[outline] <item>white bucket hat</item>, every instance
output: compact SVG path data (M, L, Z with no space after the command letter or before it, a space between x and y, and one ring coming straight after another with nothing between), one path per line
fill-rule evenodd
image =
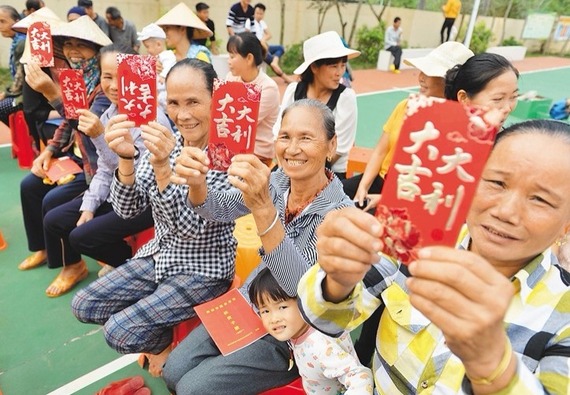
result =
M355 50L345 47L338 33L334 31L329 31L312 37L304 41L303 46L303 52L304 62L294 70L294 74L300 75L314 62L321 59L329 59L340 58L346 56L350 59L354 58L360 55L360 51Z
M54 38L60 36L71 37L91 42L97 45L104 46L112 44L112 42L109 38L88 15L85 15L71 22L62 24L57 26L52 29L52 35Z
M213 33L205 24L188 6L183 3L180 3L173 8L154 23L160 26L170 25L191 27L195 29L193 37L194 39L211 37Z
M46 22L50 25L50 29L53 30L55 26L66 23L60 19L52 10L47 7L43 7L30 14L24 18L17 22L12 25L12 30L25 34L27 30L33 23L41 21Z
M404 59L404 63L418 69L429 77L438 77L445 78L447 71L456 65L465 63L470 57L474 56L473 52L462 44L458 42L448 41L437 47L426 56L408 59Z
M161 27L154 23L151 23L143 28L141 32L137 32L138 40L142 42L150 38L166 39L166 35L164 31Z

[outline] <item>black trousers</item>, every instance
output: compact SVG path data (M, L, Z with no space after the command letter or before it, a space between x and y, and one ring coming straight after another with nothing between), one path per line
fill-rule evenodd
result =
M447 41L449 41L450 36L452 27L453 27L455 20L455 18L445 18L440 33L441 43L443 43ZM444 32L447 28L447 37L444 41Z
M354 199L357 190L362 178L362 174L361 174L345 179L341 180L345 194L350 197L348 198ZM369 189L369 193L374 194L380 194L383 187L384 179L378 175L377 175Z
M394 65L396 70L399 70L400 66L401 59L402 53L402 48L399 46L392 46L388 48L387 47L387 51L391 52L394 57Z

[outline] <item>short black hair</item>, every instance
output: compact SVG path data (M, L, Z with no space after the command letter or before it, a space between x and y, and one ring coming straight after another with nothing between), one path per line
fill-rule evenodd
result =
M401 18L399 17L395 17L393 22L395 23L401 21Z
M258 8L264 10L262 11L266 11L266 7L265 5L261 3L257 3L256 5L255 3L254 9Z
M260 66L263 61L264 57L263 52L263 48L260 42L254 34L250 32L244 32L233 35L229 39L227 45L227 51L230 53L236 53L244 57L251 53L253 56L256 66Z
M122 18L121 14L118 8L114 7L111 6L106 9L106 14L109 15L112 20L117 20Z
M32 10L30 9L39 10L41 7L41 1L39 0L27 0L25 4L26 10Z
M203 10L209 9L210 7L206 3L200 2L195 5L195 8L198 13L199 12Z
M271 273L271 271L266 267L260 271L252 281L249 286L248 292L250 300L256 307L259 307L264 300L264 298L268 298L271 300L280 302L296 298L288 295L281 287Z
M93 7L93 1L91 0L78 0L77 5L82 7L89 8Z

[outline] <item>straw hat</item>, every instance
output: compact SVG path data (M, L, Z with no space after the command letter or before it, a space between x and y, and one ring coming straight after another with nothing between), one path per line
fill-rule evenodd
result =
M47 22L52 30L54 27L65 22L60 19L52 10L47 7L43 7L38 10L34 12L12 25L12 30L22 33L26 33L29 26L36 22L41 21Z
M173 8L154 23L160 26L170 25L190 27L194 28L193 38L197 39L210 37L214 34L197 15L187 6L183 3L180 3Z
M346 56L350 59L354 58L360 55L360 51L355 50L345 47L338 33L330 31L312 37L304 41L303 46L303 53L304 61L298 68L294 70L294 74L301 74L314 62L321 59L338 58Z
M408 59L404 59L404 63L418 69L429 77L438 77L445 78L447 71L456 65L464 63L475 54L462 44L458 42L448 41L437 47L426 56Z
M62 24L53 28L52 31L52 35L54 38L60 36L71 37L81 39L102 46L110 45L112 42L109 38L88 15L85 15L71 22Z

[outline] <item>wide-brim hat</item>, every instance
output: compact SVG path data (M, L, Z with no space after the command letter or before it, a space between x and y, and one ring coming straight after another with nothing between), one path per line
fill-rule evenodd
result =
M193 27L194 31L193 38L198 39L211 37L213 33L197 15L184 3L179 3L154 23L160 26L172 25L177 26Z
M334 31L329 31L312 37L304 41L303 46L303 52L304 62L294 70L294 74L300 75L314 62L321 59L329 59L340 58L346 56L350 59L354 58L360 55L360 51L359 51L345 47L339 34Z
M41 21L46 22L50 25L50 29L53 30L55 26L66 23L59 18L52 10L47 7L42 7L24 18L18 21L12 25L12 29L17 32L26 34L27 30L33 23Z
M65 23L55 27L52 31L52 35L54 38L63 36L76 38L90 42L100 46L104 46L112 44L112 42L109 38L88 15L84 15L73 21L68 23Z
M442 44L436 48L427 55L423 57L404 59L404 63L418 69L429 77L438 77L445 78L447 71L456 65L465 63L470 57L474 56L474 53L460 42L449 41Z

